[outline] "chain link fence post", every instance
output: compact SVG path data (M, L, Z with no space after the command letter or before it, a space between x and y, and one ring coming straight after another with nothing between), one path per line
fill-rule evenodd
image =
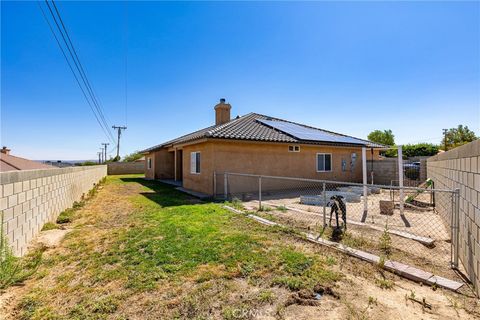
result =
M324 230L327 226L326 219L326 211L327 201L326 188L326 184L327 183L323 182L323 192L322 190L323 198L323 228Z
M259 206L258 210L261 211L262 209L262 176L259 176L258 179L258 189L259 195L258 193L259 202Z

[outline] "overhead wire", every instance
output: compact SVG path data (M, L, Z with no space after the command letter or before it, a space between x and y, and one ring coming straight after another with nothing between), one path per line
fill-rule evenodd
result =
M48 25L50 30L66 61L68 66L74 77L78 85L82 92L84 97L88 104L91 110L94 115L97 122L102 129L106 137L110 139L108 132L105 128L98 116L92 103L88 97L83 87L68 58L66 53L61 44L51 24L39 2L37 3L44 18ZM110 134L111 136L111 131Z
M104 124L108 127L108 122L106 116L104 115L102 106L93 87L91 85L84 68L77 54L77 52L70 38L69 34L54 0L51 0L57 16L58 16L61 25L64 31L67 38L68 42L69 43L65 42L68 49L68 43L70 46L73 51L74 57L78 63L80 67L79 71L83 76L86 81L86 85L90 92L92 96L93 100L98 107L99 112L102 118ZM49 1L45 0L47 4L47 6ZM63 37L63 32L62 35Z
M103 131L109 140L115 144L115 140L112 134L111 130L96 93L87 76L83 66L78 56L77 51L74 46L69 35L59 11L54 1L52 0L52 6L45 0L46 6L47 6L54 23L57 28L57 32L60 34L64 44L68 51L70 59L69 59L65 50L52 26L43 9L39 3L39 7L50 29L70 68L90 107ZM71 59L73 61L74 67L70 61ZM76 73L74 69L78 70Z

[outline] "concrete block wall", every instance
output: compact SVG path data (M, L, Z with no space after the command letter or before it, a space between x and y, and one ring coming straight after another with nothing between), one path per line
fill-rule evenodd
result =
M144 174L145 172L145 161L139 161L135 162L115 162L109 163L107 164L108 168L108 175L132 174Z
M435 184L435 188L446 189L460 189L459 220L459 258L469 278L475 286L477 293L480 293L480 139L452 150L432 157L427 160L427 176L433 180ZM450 224L451 212L439 212L439 214L447 217L446 223ZM442 210L441 207L436 210Z
M374 179L374 184L387 185L391 185L393 179L394 180L398 181L398 162L397 158L387 158L380 160L367 160L367 170L368 172L367 177L369 184L371 181L371 177L372 167L373 165Z
M66 209L72 206L74 202L80 200L82 195L86 193L107 174L107 165L75 167L4 172L0 172L0 209L3 215L3 223L2 227L7 240L16 256L21 256L26 253L28 244L39 232L45 223L55 221L59 214Z
M393 180L393 185L398 185L399 181L398 170L398 158L386 158L381 160L367 160L367 176L369 184L371 181L372 164L373 165L374 179L374 184L385 185L391 185ZM418 159L420 165L419 180L410 180L404 173L404 186L415 187L426 180L426 159ZM413 162L418 160L414 158L408 160L404 160L404 164Z

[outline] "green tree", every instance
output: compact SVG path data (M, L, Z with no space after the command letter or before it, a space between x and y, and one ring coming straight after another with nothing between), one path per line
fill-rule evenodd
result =
M442 141L442 145L448 150L462 145L473 141L478 139L474 132L469 129L468 126L458 125L458 128L451 128L446 132L444 136L444 140Z
M370 141L382 144L389 146L393 146L395 144L394 141L394 135L391 130L386 130L380 131L382 130L374 130L367 137Z
M136 151L130 154L125 156L123 160L123 162L132 162L137 160L143 157L143 154L138 152L139 151Z
M437 154L439 150L439 146L437 145L432 144L428 143L419 143L417 144L411 144L403 145L402 150L403 155L408 158L412 157L421 156L432 156Z

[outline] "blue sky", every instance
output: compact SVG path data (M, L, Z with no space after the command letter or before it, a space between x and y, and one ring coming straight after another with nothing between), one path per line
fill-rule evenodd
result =
M201 2L191 3L131 2L127 6L120 2L57 2L58 6L91 82L103 105L110 125L127 123L128 128L123 137L121 155L145 148L214 123L213 107L221 97L232 103L232 116L255 112L287 119L363 138L373 129L393 129L397 143L422 142L439 142L442 130L464 123L480 135L480 2L331 2L301 3L271 2L263 3ZM33 159L94 159L101 143L106 139L84 99L35 2L1 2L1 144L11 147L13 154ZM128 108L125 116L125 56L128 60Z

